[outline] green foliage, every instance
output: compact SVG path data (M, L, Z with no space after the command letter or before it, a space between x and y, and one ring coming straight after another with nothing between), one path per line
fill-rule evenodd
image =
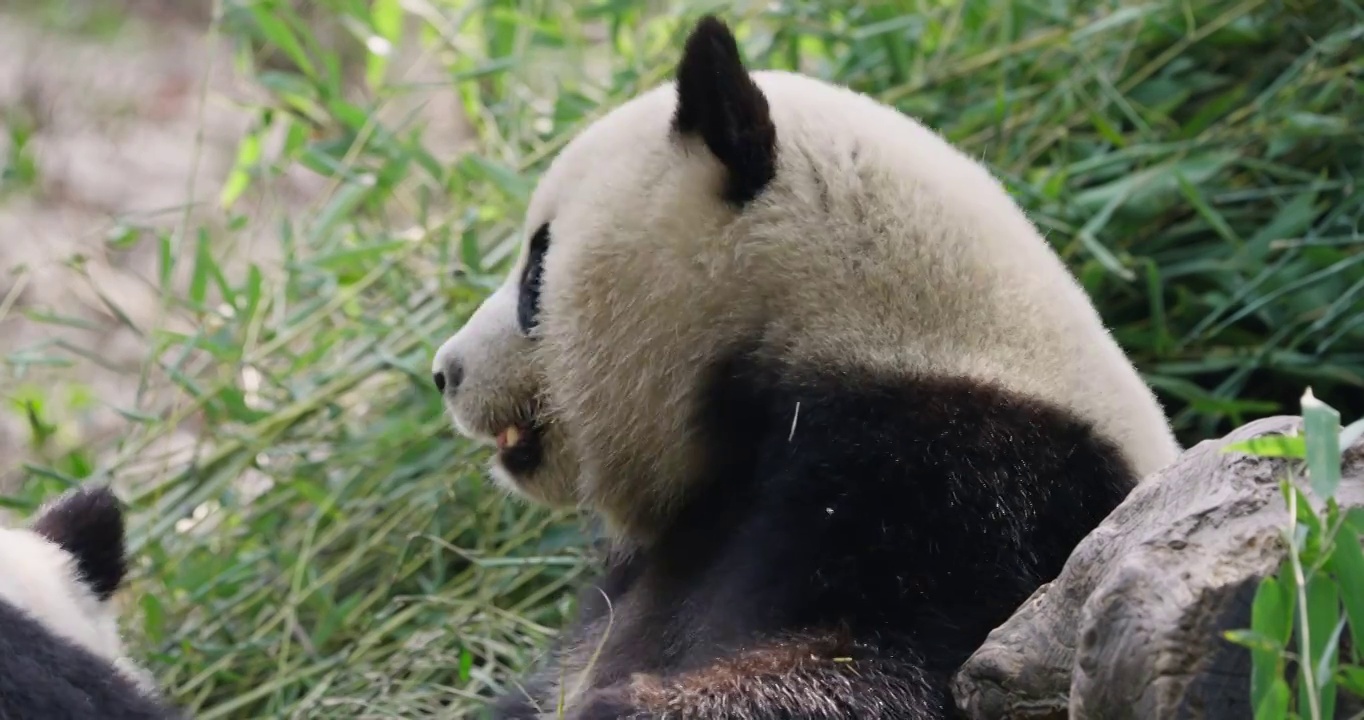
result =
M1264 438L1229 444L1223 451L1287 458L1291 464L1289 474L1280 483L1289 511L1283 539L1287 555L1277 575L1262 579L1251 607L1251 629L1227 632L1228 639L1249 648L1252 660L1250 699L1257 720L1280 720L1288 718L1333 719L1341 690L1364 699L1364 556L1359 539L1364 532L1364 507L1342 511L1335 496L1341 477L1343 453L1364 426L1364 420L1342 431L1337 410L1316 399L1309 390L1302 400L1303 433L1271 444ZM1303 492L1299 479L1305 469L1312 496Z
M38 169L32 153L31 142L36 121L31 108L20 105L12 108L0 108L0 126L5 130L5 143L0 146L0 196L10 191L31 189L38 181Z
M134 638L174 697L200 718L462 716L515 678L564 618L567 589L580 573L577 519L508 501L483 478L481 452L452 436L428 376L430 354L500 278L520 239L520 220L537 175L574 133L628 97L667 79L687 25L703 10L719 10L735 25L751 66L799 70L851 85L917 116L997 172L1081 278L1119 339L1163 397L1185 442L1219 434L1255 416L1283 411L1308 383L1352 415L1364 415L1364 208L1360 78L1364 12L1355 0L1206 0L1202 2L1038 0L729 3L511 0L219 0L214 29L236 44L235 64L265 91L219 200L225 223L163 234L120 228L110 244L151 243L159 253L165 310L192 323L158 328L145 376L173 382L178 402L167 415L120 407L132 426L107 463L54 444L14 504L26 508L68 483L109 478L131 488L138 577L129 614ZM1256 703L1288 708L1291 688L1263 664L1283 656L1295 618L1306 620L1301 656L1329 664L1339 651L1329 592L1356 618L1355 594L1309 585L1307 576L1359 584L1361 561L1341 538L1364 527L1328 514L1316 523L1332 533L1298 537L1304 574L1279 576L1256 596ZM311 211L281 223L282 263L235 272L222 265L223 247L242 232L248 199L268 181L300 167L327 179L330 191ZM453 163L438 155L410 121L382 111L424 91L397 72L391 50L414 45L439 63L477 138ZM76 348L16 349L0 367L16 379ZM192 446L188 466L160 457L173 428L186 420L210 441ZM33 437L51 446L69 412L48 397L36 407ZM1353 657L1329 682L1304 685L1316 706L1364 679ZM190 278L186 293L171 290L177 272Z

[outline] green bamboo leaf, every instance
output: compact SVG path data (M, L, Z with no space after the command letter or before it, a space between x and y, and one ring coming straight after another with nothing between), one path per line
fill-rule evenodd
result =
M1313 492L1323 500L1333 497L1340 481L1341 464L1339 414L1335 409L1315 398L1309 388L1301 399L1306 440L1306 458Z
M1230 443L1222 448L1223 453L1238 452L1265 457L1306 458L1306 446L1305 439L1300 436L1266 436Z
M1356 655L1364 651L1364 552L1361 548L1359 532L1347 520L1337 532L1335 544L1327 566L1339 584L1345 612L1349 620L1353 648Z
M1227 636L1232 641L1250 648L1252 655L1251 695L1253 707L1259 707L1271 690L1274 679L1282 676L1280 659L1291 628L1291 611L1287 611L1283 588L1273 576L1263 579L1257 590L1252 606L1252 636L1240 640Z

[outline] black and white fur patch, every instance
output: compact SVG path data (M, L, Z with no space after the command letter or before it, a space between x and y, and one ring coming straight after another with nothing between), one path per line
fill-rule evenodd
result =
M126 573L124 519L118 500L107 487L88 487L68 492L41 510L30 528L0 528L0 718L44 720L165 720L182 716L160 699L148 675L124 654L111 597L122 586Z

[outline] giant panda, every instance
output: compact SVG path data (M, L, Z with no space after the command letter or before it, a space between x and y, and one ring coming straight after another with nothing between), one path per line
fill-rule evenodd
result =
M122 586L126 572L123 512L109 488L92 486L69 491L42 509L30 527L0 528L0 718L11 720L165 720L183 717L161 698L149 674L130 659L122 647L112 595Z
M495 718L900 719L953 717L949 677L994 627L1059 570L1075 545L1147 474L1170 462L1179 451L1161 407L1110 335L1081 287L992 174L919 123L861 94L795 73L747 70L728 26L708 15L691 28L672 82L635 97L586 128L552 160L528 203L523 249L510 276L434 354L433 377L458 432L496 446L491 475L508 490L536 503L581 507L600 520L605 547L601 577L583 591L577 622L562 635L543 667L492 703Z

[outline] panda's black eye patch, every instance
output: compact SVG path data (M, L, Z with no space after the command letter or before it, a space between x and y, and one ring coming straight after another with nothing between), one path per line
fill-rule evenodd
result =
M529 335L537 323L539 313L540 295L543 273L543 260L550 241L549 224L541 225L530 239L528 258L521 277L519 289L517 313L518 324L523 333Z

